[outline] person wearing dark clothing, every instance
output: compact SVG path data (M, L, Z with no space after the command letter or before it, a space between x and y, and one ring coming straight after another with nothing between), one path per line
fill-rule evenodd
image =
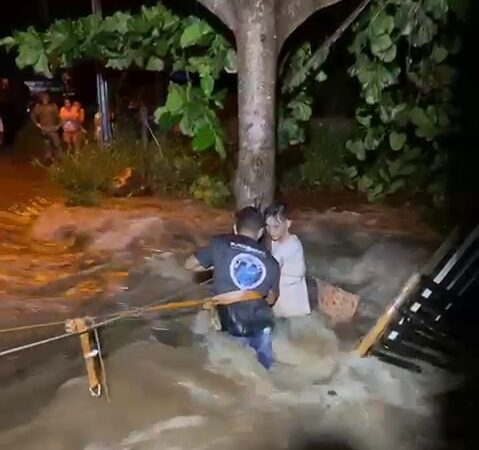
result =
M46 92L40 96L40 102L36 104L32 111L31 116L32 120L40 131L45 140L46 148L46 158L52 158L52 146L55 153L61 150L61 140L58 132L61 126L60 120L59 109L55 103L50 102L49 94Z
M277 262L268 250L258 243L264 232L265 223L263 215L255 208L249 207L243 209L237 213L233 234L221 235L213 237L209 245L200 249L186 261L185 267L190 270L197 271L213 269L213 291L214 295L228 294L237 292L254 291L259 294L257 299L237 302L227 305L218 305L218 313L222 330L230 335L242 345L248 345L256 351L258 361L268 370L272 364L272 347L271 334L274 324L271 306L276 300L279 294L279 286L280 270Z

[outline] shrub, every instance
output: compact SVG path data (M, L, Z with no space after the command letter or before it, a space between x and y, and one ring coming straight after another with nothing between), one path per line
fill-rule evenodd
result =
M283 185L292 188L314 189L319 187L330 188L341 187L347 184L347 178L343 175L345 168L344 160L345 152L345 144L353 133L354 125L349 119L339 118L330 118L319 120L313 120L310 126L308 143L300 148L291 149L290 152L301 152L301 155L291 155L300 163L292 164L286 161L282 164L285 169L283 173Z
M209 179L209 169L220 170L212 159L219 159L213 153L201 155L193 151L187 138L164 133L159 141L159 147L152 141L146 149L139 144L134 136L121 131L110 148L100 148L94 143L87 144L78 154L66 154L47 168L51 178L69 192L67 203L71 205L83 205L88 206L97 204L101 194L111 195L114 189L113 180L125 168L130 167L140 174L145 183L152 191L185 195L197 190L190 190L191 186L204 175ZM215 179L199 197L208 204L220 206L224 198L229 197L229 192L225 185ZM208 188L213 189L216 193L206 193Z
M217 208L225 206L231 195L230 191L224 182L217 178L206 175L199 177L193 184L190 189L190 192L195 199L201 200L210 206Z

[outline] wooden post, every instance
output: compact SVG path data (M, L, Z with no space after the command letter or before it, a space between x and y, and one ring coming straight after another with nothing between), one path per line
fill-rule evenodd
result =
M89 320L85 318L78 318L67 321L65 327L68 332L79 333L80 341L88 377L90 394L94 397L100 397L102 393L102 382L103 378L102 373L101 366L98 359L99 351L93 346L92 332L89 328Z

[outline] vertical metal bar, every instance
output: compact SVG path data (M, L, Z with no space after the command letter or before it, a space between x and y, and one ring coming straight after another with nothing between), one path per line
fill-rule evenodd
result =
M111 144L111 134L110 117L108 93L108 86L103 74L102 70L99 66L97 69L96 81L97 87L97 98L100 115L100 117L102 144L107 146ZM101 4L100 0L91 0L92 12L101 16L102 12Z

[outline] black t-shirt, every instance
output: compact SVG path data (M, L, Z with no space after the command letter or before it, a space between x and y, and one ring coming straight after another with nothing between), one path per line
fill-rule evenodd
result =
M241 290L251 290L258 291L266 297L271 290L279 294L280 267L269 251L256 241L246 236L233 235L222 235L214 237L208 246L197 251L196 256L201 265L206 268L214 266L213 289L215 295ZM235 336L249 336L257 334L265 328L273 326L272 312L267 302L263 299L235 303L228 306L219 306L218 310L223 330Z

